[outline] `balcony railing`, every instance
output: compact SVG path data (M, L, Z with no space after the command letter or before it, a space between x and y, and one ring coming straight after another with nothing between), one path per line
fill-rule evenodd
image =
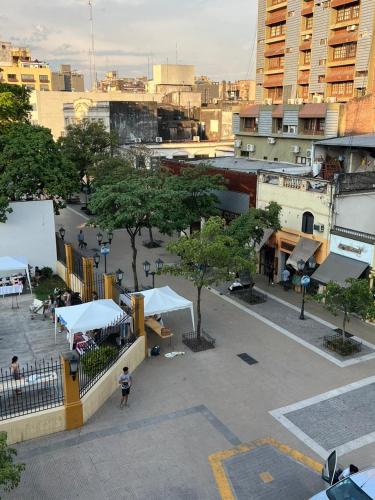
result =
M266 25L268 25L277 24L286 20L287 14L286 9L282 10L281 10L269 13L266 20Z
M264 51L264 56L267 57L275 56L280 55L284 55L285 53L285 41L281 41L273 44Z
M331 233L354 239L357 239L361 241L371 243L375 243L375 234L372 234L359 231L342 227L340 226L334 226L332 230L331 229Z
M341 82L350 81L354 80L355 66L353 65L351 66L342 66L329 68L327 71L326 80L326 82Z
M277 74L275 75L270 75L265 77L264 80L263 86L266 88L278 87L282 87L283 81L283 75Z

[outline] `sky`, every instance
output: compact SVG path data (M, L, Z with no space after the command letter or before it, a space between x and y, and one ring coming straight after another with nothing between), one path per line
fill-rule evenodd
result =
M116 68L121 76L148 76L148 59L151 63L176 63L176 44L178 64L195 64L197 75L207 75L215 80L230 80L255 77L255 35L257 12L257 0L92 0L94 24L97 78L102 78L106 72ZM10 41L16 46L27 46L31 48L33 57L50 63L54 68L63 63L71 63L73 68L85 73L87 85L89 82L89 70L90 28L88 0L1 0L0 21L0 40Z

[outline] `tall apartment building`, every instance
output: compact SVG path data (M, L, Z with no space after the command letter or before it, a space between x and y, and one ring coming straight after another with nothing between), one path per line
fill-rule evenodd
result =
M71 69L71 65L67 64L61 64L58 72L52 72L52 90L57 91L63 91L72 92L70 91L83 92L84 90L84 75L77 72Z
M375 0L259 0L257 43L256 102L260 104L270 104L314 102L346 102L355 97L360 97L374 90L375 43L374 39L375 19Z

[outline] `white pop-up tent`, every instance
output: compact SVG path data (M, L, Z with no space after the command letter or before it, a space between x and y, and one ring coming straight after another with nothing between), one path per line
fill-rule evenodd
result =
M156 288L140 292L144 297L144 315L147 316L171 312L184 309L190 309L193 327L194 329L194 316L193 303L187 299L179 295L172 289L168 286L163 286L165 287Z
M73 306L61 307L55 309L55 341L56 343L57 325L58 320L65 326L69 334L70 349L74 348L73 347L74 334L80 332L84 333L91 330L103 328L114 324L122 319L126 315L122 309L111 299L102 299Z
M28 282L31 290L32 289L31 285L31 281L29 272L28 261L26 257L22 256L16 257L8 256L0 257L0 275L4 275L6 273L10 273L16 271L25 271L27 276Z

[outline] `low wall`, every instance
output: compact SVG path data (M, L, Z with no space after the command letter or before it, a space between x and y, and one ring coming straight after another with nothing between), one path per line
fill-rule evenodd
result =
M119 359L99 380L82 399L83 411L83 420L85 424L114 392L119 389L118 379L122 372L122 368L125 366L129 366L129 371L132 372L138 367L145 358L145 337L141 336L131 346Z
M8 444L12 444L44 436L65 430L65 409L64 405L59 407L53 408L22 416L0 421L0 432L5 431L7 434L7 440Z
M81 298L83 296L84 284L76 275L72 274L70 274L70 287L73 292L77 292L81 294ZM58 261L56 263L56 273L65 283L66 281L66 268L62 262Z

